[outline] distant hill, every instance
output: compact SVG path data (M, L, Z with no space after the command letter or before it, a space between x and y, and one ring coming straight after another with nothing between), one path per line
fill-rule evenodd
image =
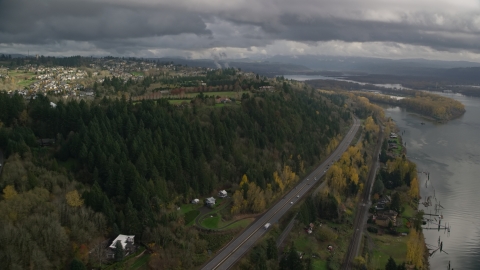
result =
M356 72L360 72L374 74L412 75L433 75L438 72L438 69L480 67L480 63L464 61L448 61L417 59L406 59L396 60L392 59L376 58L341 56L317 56L313 55L295 56L281 56L277 55L265 60L272 62L286 63L304 66L312 70L323 71Z
M233 67L240 68L245 71L253 72L261 75L270 77L283 74L292 74L296 73L313 72L310 68L301 65L289 63L274 62L268 61L255 61L248 59L244 59L222 60L216 61L209 59L195 59L173 58L154 58L162 62L173 62L176 64L186 65L195 67L222 68Z

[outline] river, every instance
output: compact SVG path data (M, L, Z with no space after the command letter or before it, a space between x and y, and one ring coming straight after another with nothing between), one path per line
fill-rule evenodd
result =
M406 144L408 158L417 164L419 182L421 187L422 202L431 195L432 206L426 207L421 203L419 208L424 210L428 214L435 214L435 204L439 202L441 206L438 213L444 215L441 222L442 228L446 223L451 228L450 233L443 228L438 231L438 220L425 226L424 233L428 247L434 249L438 248L438 239L443 243L443 253L438 250L429 258L431 270L447 269L450 261L452 269L473 270L480 269L480 116L480 98L471 97L455 94L445 94L437 93L457 100L465 104L466 114L445 124L440 124L428 121L399 107L385 107L385 115L391 117L396 123L402 134L403 140ZM310 79L343 79L318 76L286 75L285 78L303 81ZM429 180L426 187L428 176L420 172L430 172ZM398 85L390 84L383 87L397 87Z
M346 82L356 83L362 85L367 85L367 83L352 80L341 78L343 77L328 77L320 75L284 75L284 78L294 80L300 81L313 80L334 80ZM405 87L404 87L400 84L372 84L372 85L380 87L395 89L410 89Z
M420 209L424 209L425 213L435 213L435 204L439 202L444 209L440 208L439 214L443 214L442 226L448 224L451 229L450 233L443 228L438 231L438 225L432 224L425 225L424 234L430 249L438 246L438 238L443 244L443 253L438 250L429 259L431 270L446 269L450 260L453 269L471 270L480 269L480 146L480 98L475 98L452 94L442 94L460 101L465 105L466 113L461 117L444 124L437 124L421 118L398 107L391 107L385 108L385 115L390 117L395 121L401 132L405 131L402 136L407 148L407 157L416 163L419 174L422 202L431 195L432 206L426 207L420 203ZM431 173L426 187L427 176L423 171ZM420 124L425 121L425 125Z

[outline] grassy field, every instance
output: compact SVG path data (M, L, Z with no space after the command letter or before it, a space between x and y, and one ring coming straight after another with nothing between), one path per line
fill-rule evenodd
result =
M181 214L185 214L193 210L197 210L197 209L202 207L203 205L203 203L201 202L197 204L184 204L180 206L180 210Z
M134 270L147 270L148 268L148 261L150 256L149 254L145 254L135 260L134 263L127 269Z
M227 229L234 229L241 228L243 229L250 225L255 219L256 218L247 218L238 221L232 224L227 227L224 228Z
M171 104L175 105L179 105L185 102L188 103L190 103L190 100L188 99L180 99L178 100L174 99L170 99L167 101Z
M390 256L397 262L397 264L404 262L406 258L407 246L407 241L408 237L400 237L388 235L379 235L368 233L373 240L375 246L370 258L370 265L372 269L384 269L385 266Z
M320 260L314 260L313 263L312 268L315 270L326 270L328 269L327 264L327 262Z
M409 204L406 204L401 206L405 207L405 211L402 214L403 217L410 218L414 216L415 214L415 209L410 206Z
M141 256L137 258L138 255L142 253L145 249L145 248L141 247L143 248L138 249L135 253L128 256L122 261L114 263L114 264L102 266L102 268L100 269L107 270L123 269L136 270L147 270L148 268L148 264L147 266L148 260L150 255L145 253Z
M206 218L203 219L201 223L202 226L209 229L217 229L220 221L221 217L219 214L215 213L213 214L212 214Z
M144 73L142 72L134 71L136 72L131 72L132 75L137 76L144 76Z
M189 226L194 224L195 219L200 213L200 211L198 210L193 210L186 213L185 214L185 222L186 226Z
M305 253L305 257L311 257L313 260L313 269L339 269L343 260L352 232L349 225L343 224L324 223L320 229L319 224L314 228L314 232L310 235L305 232L304 226L299 224L294 227L285 241L283 245L284 249L288 249L288 243L293 242L297 250ZM335 252L331 253L327 248L328 245L333 245ZM327 230L326 234L322 233L323 236L316 235L320 230ZM324 240L319 240L328 235ZM334 229L336 227L338 231ZM331 258L329 263L329 258Z
M395 138L393 139L389 139L395 141L395 144L396 142L398 148L396 149L391 150L396 154L399 155L402 153L403 147L403 146L400 141L399 138Z

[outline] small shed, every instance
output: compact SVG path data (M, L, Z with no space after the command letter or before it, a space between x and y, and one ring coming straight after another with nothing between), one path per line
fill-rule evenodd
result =
M193 204L197 204L201 201L200 200L196 198L192 200L191 203Z

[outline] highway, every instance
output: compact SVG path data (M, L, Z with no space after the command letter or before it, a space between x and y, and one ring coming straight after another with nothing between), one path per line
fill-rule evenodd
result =
M205 265L201 268L204 270L219 270L231 268L255 243L259 239L266 233L264 226L267 223L275 224L290 208L295 206L299 199L306 194L325 173L328 167L336 161L348 148L360 126L360 121L354 116L354 123L342 141L334 152L319 166L305 178L298 183L296 187L289 192L266 212L256 220L235 239L228 244L214 257Z
M347 270L351 269L354 257L357 256L362 240L362 236L368 213L368 209L370 208L370 198L373 185L377 170L379 166L379 162L378 159L382 143L383 137L383 127L380 133L378 139L373 155L372 162L366 184L361 197L357 205L357 210L353 226L354 229L352 239L348 248L347 253L345 257L342 269Z

